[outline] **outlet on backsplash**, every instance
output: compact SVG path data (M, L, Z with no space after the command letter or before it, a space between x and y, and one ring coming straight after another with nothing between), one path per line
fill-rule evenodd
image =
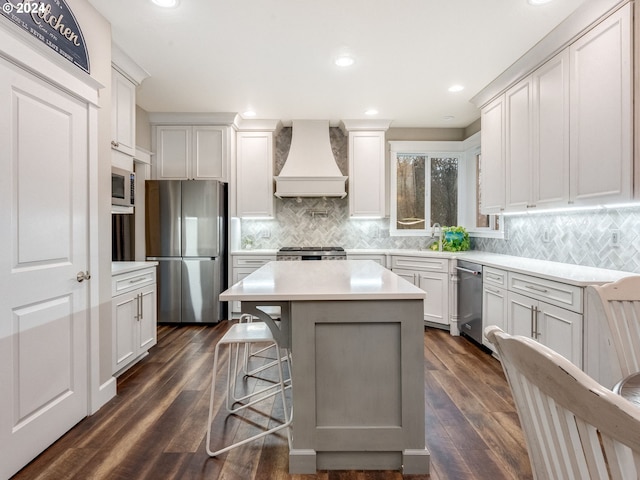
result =
M548 228L544 228L542 234L542 241L546 243L550 242L551 241L549 229Z
M610 242L612 247L619 247L620 243L620 231L616 229L613 229L610 231L611 235L611 242Z

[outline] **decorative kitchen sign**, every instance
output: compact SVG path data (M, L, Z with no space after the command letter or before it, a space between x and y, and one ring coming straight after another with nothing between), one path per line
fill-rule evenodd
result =
M38 39L50 48L89 74L89 59L83 34L73 14L64 0L28 1L4 0L2 7L2 15Z

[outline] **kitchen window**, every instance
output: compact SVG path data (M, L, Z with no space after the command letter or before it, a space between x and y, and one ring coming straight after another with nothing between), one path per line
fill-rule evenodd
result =
M391 177L391 207L390 234L394 236L421 236L430 235L434 222L444 226L463 225L473 236L501 236L499 217L492 215L482 215L479 211L479 201L481 193L480 172L481 166L479 133L462 142L398 142L394 141L390 142Z

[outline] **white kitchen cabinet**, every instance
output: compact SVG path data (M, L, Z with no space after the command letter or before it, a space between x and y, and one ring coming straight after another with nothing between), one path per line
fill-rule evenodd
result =
M508 319L507 332L513 335L520 335L532 338L545 345L567 358L578 367L582 367L582 333L583 315L513 292L508 292Z
M231 130L229 126L219 125L158 125L154 127L156 151L153 170L155 179L197 179L227 181L227 175L230 153L230 140Z
M146 355L148 350L157 343L157 301L156 268L152 267L116 275L112 278L112 363L112 373L120 374Z
M563 207L569 203L569 114L570 110L569 97L569 51L566 49L537 69L532 75L533 88L532 171L532 195L529 203L537 208Z
M273 169L273 132L254 132L237 132L236 193L236 217L256 217L273 218L275 209Z
M232 257L232 285L240 281L264 265L272 261L276 261L276 255L234 255ZM241 301L231 302L231 311L233 314L237 314L241 313Z
M508 294L506 284L507 272L505 271L484 266L483 271L483 297L482 308L483 330L483 345L495 352L495 348L493 344L486 339L484 335L484 330L487 326L496 325L504 331L508 331L508 325L507 318L508 314L507 297Z
M364 253L347 253L347 260L372 260L386 268L387 266L387 255L383 253L382 254Z
M571 67L570 88L571 96L570 144L571 173L570 196L574 204L596 204L629 201L632 197L633 180L632 157L632 62L631 4L627 4L595 27L570 46L570 63Z
M505 211L522 210L530 207L532 194L532 127L533 123L532 92L532 78L528 77L510 89L505 94L506 121L505 140L506 150L505 159L506 175L505 192Z
M480 209L483 214L497 214L503 212L505 207L505 97L502 95L481 109L481 168L480 173L482 189L481 188Z
M111 144L112 148L132 157L135 155L136 142L135 131L136 85L116 69L112 69L112 118L111 122L112 132L112 137Z
M349 134L349 212L351 217L384 217L386 196L385 183L385 131L356 131Z
M424 302L424 319L425 323L432 326L449 328L450 324L449 291L450 280L448 259L426 257L392 256L391 263L391 268L393 272L425 291L427 296Z

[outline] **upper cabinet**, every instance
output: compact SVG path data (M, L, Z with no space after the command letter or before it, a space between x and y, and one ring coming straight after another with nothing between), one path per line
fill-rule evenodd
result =
M191 179L216 180L225 182L229 181L229 168L234 146L234 136L233 123L236 115L222 114L191 115L187 114L153 113L149 115L152 126L152 143L155 149L155 155L152 162L152 179Z
M111 144L114 149L133 157L135 153L135 102L136 95L135 93L136 85L118 71L112 68L112 137Z
M273 145L274 135L272 131L242 131L237 133L237 167L236 190L237 196L236 217L247 217L272 218L275 212L275 207L273 168L274 159L273 152Z
M632 195L632 104L631 5L628 4L570 46L571 73L571 113L570 134L571 180L570 187L571 199L577 204L609 203L630 200Z
M343 130L349 135L349 183L348 187L349 209L350 217L384 217L386 212L385 141L385 133L389 126L390 122L384 120L380 121L362 121L344 120L341 125Z
M116 45L112 45L112 72L111 101L112 112L111 125L112 132L111 139L111 145L113 149L130 157L134 157L136 152L136 119L135 115L136 103L136 89L149 75Z
M480 171L482 190L482 195L480 201L480 209L482 213L487 214L503 213L505 206L505 105L504 94L482 109L481 114L481 153Z
M517 212L579 205L606 204L628 201L633 198L633 169L632 148L633 114L632 91L632 27L631 4L626 4L607 17L526 76L506 88L502 94L482 104L482 159L481 170L483 186L482 213ZM480 94L473 100L484 102Z

